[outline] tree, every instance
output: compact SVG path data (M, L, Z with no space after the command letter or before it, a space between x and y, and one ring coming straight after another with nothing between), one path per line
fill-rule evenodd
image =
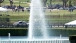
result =
M72 1L73 5L75 5L76 7L76 0L74 0Z
M47 0L43 0L43 6L46 7Z
M52 5L52 0L50 0L50 5Z
M63 4L64 9L67 5L68 0L62 0Z
M0 5L1 7L1 3L5 0L0 0Z
M72 6L71 0L69 0L69 7L73 7Z
M13 0L9 0L10 2L10 6L14 5L13 4Z

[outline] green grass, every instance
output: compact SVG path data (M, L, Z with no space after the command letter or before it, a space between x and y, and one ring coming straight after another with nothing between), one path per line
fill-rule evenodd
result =
M28 4L29 2L30 4L30 0L29 1L27 4L26 2L29 0L14 0L14 5L18 6L20 4L22 6L28 7L30 5ZM9 0L3 0L5 1L1 4L4 5L10 5ZM63 2L59 1L54 0L52 3L53 4L63 4L61 3ZM50 3L49 1L51 0L47 0L47 3ZM55 1L56 1L56 2L55 3ZM49 4L47 4L47 5L48 5Z
M52 10L50 13L50 10L46 10L46 14L50 15L48 14L53 15L65 15L76 14L76 10L72 11L74 12L70 12L67 10Z
M76 10L72 11L74 12L70 12L67 10L62 10L56 11L58 10L54 11L51 11L51 12L48 10L47 9L45 13L46 17L46 20L52 23L66 23L76 19L76 13L75 15ZM13 22L20 20L23 20L28 22L29 21L29 17L30 13L26 11L24 12L20 12L22 11L18 12L9 11L5 13L3 12L0 13L3 14L2 17L9 17L12 23ZM10 15L11 16L6 16L6 14ZM64 12L65 12L65 13L64 14Z
M13 4L17 6L20 4L20 5L24 7L28 7L29 5L29 4L25 2L28 0L14 0L14 3ZM3 1L2 6L6 5L10 5L10 4L9 0L4 0L4 3Z

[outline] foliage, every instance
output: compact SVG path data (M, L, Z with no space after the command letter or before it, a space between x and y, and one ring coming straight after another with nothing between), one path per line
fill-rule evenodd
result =
M1 3L5 0L0 0L0 5L1 7Z
M69 0L69 7L72 7L71 0Z
M28 30L24 28L10 28L12 29L8 28L1 28L0 31L0 36L8 36L8 32L9 34L10 32L11 36L27 36L28 34L27 35L28 31Z
M0 4L1 3L5 0L0 0Z
M46 6L47 2L47 0L42 0L43 2L43 6Z

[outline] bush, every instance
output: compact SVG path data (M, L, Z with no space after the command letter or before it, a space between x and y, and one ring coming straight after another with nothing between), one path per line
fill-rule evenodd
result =
M27 36L28 34L28 30L26 29L13 29L15 28L11 29L8 29L4 28L6 29L0 29L0 36L8 36L8 33L12 34L10 35L13 36Z

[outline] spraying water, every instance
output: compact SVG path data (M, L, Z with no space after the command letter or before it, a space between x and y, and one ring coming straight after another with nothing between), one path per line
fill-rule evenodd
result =
M28 37L29 39L33 39L36 33L37 34L39 33L36 31L40 30L39 31L43 37L43 38L47 38L47 32L46 28L47 30L46 25L45 17L42 4L41 0L31 0L31 2L30 9L31 7L30 12L29 24L29 28Z

